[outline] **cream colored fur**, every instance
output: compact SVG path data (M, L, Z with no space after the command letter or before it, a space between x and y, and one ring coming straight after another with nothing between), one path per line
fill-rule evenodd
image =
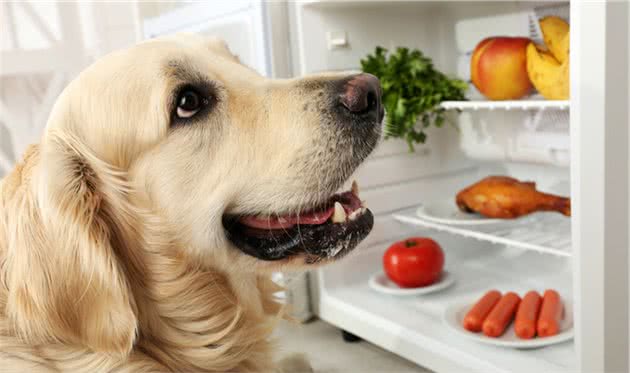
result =
M230 247L220 222L223 214L262 211L281 213L303 209L333 193L345 180L331 171L335 162L351 153L335 154L319 139L335 137L327 133L315 104L326 99L321 83L333 78L322 76L301 80L271 81L238 63L222 42L190 36L180 36L145 43L108 56L91 66L65 89L54 108L41 143L31 147L15 170L0 182L0 368L10 372L141 372L174 371L188 372L265 371L280 370L269 337L282 309L272 296L279 288L268 279L271 271L304 265L304 257L272 263L257 260ZM216 106L198 123L172 128L168 102L176 86L187 79L187 74L216 83ZM293 370L300 366L300 359L288 359Z

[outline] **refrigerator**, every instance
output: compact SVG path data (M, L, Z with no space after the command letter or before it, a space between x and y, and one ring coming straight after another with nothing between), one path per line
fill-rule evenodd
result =
M467 2L307 1L292 4L297 64L296 75L359 68L359 60L379 46L392 50L399 46L418 48L431 58L440 70L470 81L470 57L478 41L491 36L524 36L540 42L539 18L556 14L570 23L570 100L549 101L536 94L517 101L488 101L471 86L466 101L442 102L441 106L452 112L457 127L431 128L426 143L410 153L404 141L386 139L355 175L368 206L376 216L373 231L354 254L337 263L315 271L311 285L315 313L325 321L435 371L522 372L628 372L629 338L628 174L629 82L629 7L626 2L582 1L560 2ZM558 290L565 302L566 317L573 319L573 338L567 342L531 349L490 346L455 333L446 325L447 310L455 304L474 301L490 288L522 294L530 288L541 292L550 288ZM496 225L463 225L423 218L417 210L442 203L453 205L456 192L487 175L504 175L537 182L538 189L572 197L572 217L551 213L540 213ZM441 292L405 298L379 294L369 287L369 277L382 270L382 255L391 243L409 236L424 236L434 238L445 250L445 267L457 282Z

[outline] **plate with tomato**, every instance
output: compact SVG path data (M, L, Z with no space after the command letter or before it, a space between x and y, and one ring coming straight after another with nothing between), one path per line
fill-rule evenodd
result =
M445 260L443 251L437 242L427 237L412 237L395 243L389 247L383 256L383 270L370 276L369 286L376 291L387 294L403 296L427 294L447 288L455 282L454 276L444 269Z
M374 290L386 294L401 296L407 296L422 295L440 291L454 284L456 279L447 271L443 271L438 281L430 285L420 287L404 288L399 286L390 280L384 272L379 272L372 275L369 281L369 286Z

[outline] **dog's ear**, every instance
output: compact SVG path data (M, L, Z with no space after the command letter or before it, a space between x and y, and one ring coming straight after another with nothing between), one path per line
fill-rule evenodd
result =
M11 213L16 214L10 233L7 258L9 289L7 309L13 328L20 337L33 344L48 343L56 341L88 347L96 351L123 356L131 350L135 338L137 325L137 312L128 278L130 270L125 255L137 255L123 252L125 224L132 221L126 199L124 176L99 159L79 140L70 136L59 136L48 134L40 152L30 183L32 192L26 195Z
M234 62L241 63L240 58L232 52L226 42L222 39L215 37L204 37L206 44L210 50L225 57L234 61Z

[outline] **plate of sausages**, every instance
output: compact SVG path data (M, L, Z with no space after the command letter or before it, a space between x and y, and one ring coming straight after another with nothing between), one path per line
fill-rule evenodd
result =
M549 289L544 292L542 296L537 291L529 291L521 297L513 292L507 292L503 294L496 290L491 290L487 292L480 298L475 299L450 305L444 312L444 321L446 325L459 334L482 343L498 346L523 349L538 348L571 340L573 336L572 304L569 300L561 298L557 291Z

